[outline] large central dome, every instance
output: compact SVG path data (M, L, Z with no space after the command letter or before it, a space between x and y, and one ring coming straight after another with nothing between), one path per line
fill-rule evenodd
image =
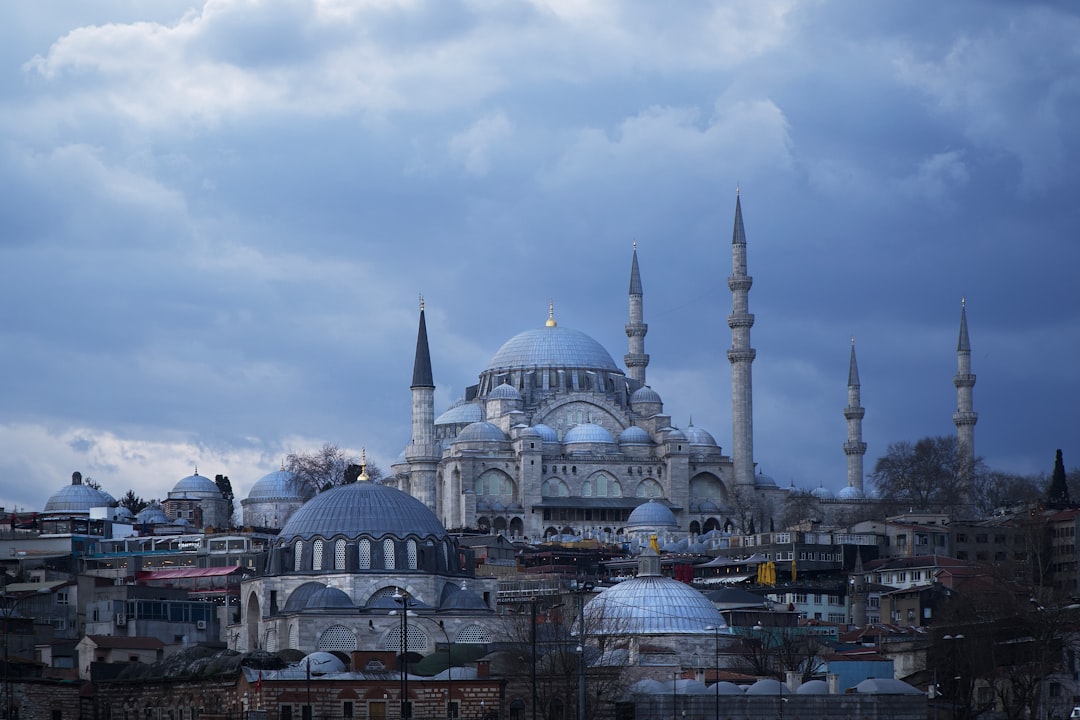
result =
M360 481L347 485L339 486L318 494L294 513L278 535L280 539L342 536L352 539L362 534L377 538L387 536L402 538L409 536L443 538L448 534L433 512L419 500L400 490L373 482Z
M550 325L542 328L525 331L511 338L498 350L488 365L487 371L539 368L579 368L620 372L619 369L608 352L597 341L580 331L555 325Z

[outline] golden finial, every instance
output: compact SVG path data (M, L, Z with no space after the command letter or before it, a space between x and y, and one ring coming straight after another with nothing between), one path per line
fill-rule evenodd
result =
M361 455L361 470L359 475L357 479L364 482L369 481L369 477L366 470L367 465L366 456L366 448L362 448Z
M546 322L546 327L556 327L558 322L554 319L553 310L553 300L549 300L549 317Z
M424 299L422 294L420 294L419 297L419 308L421 312L423 312L425 308Z

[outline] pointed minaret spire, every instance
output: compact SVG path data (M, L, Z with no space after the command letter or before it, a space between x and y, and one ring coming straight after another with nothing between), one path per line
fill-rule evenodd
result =
M973 409L973 388L976 382L976 376L971 371L971 348L966 317L966 301L962 297L959 337L957 349L958 369L954 379L954 384L957 390L957 410L952 417L957 430L958 452L960 453L962 470L969 471L974 468L975 457L974 442L974 429L977 422L977 414Z
M848 381L848 404L844 411L844 416L847 422L848 435L843 447L847 460L848 487L857 490L857 497L863 497L863 489L864 456L868 447L862 439L862 420L866 412L861 404L859 375L856 358L854 338L852 338L850 355Z
M754 323L754 316L748 312L748 297L753 278L747 274L746 240L741 209L741 199L737 190L732 246L733 273L728 279L728 286L732 293L732 312L728 317L728 324L732 334L732 346L726 353L732 368L732 429L733 433L732 452L734 481L736 485L749 486L754 484L752 385L752 374L751 367L757 353L750 345L750 330Z
M400 488L407 491L430 508L436 509L436 465L439 459L435 440L434 419L434 384L426 324L424 299L421 295L419 321L411 388L412 398L412 437L404 453L409 466L409 475Z
M629 290L629 322L625 327L625 331L628 338L628 352L624 357L629 377L637 382L641 386L646 385L646 368L649 362L649 357L644 351L644 339L649 327L643 321L643 292L639 269L637 253L637 244L634 240Z

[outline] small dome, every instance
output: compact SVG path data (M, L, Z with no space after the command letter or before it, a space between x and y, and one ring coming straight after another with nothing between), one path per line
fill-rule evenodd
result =
M487 396L488 400L496 399L513 400L522 400L520 392L512 386L504 382L492 390Z
M837 495L838 499L845 500L850 500L863 499L864 497L863 493L856 487L852 486L847 486L839 491Z
M279 534L279 541L318 536L328 538L339 534L349 539L365 535L377 538L387 535L402 538L409 536L443 538L448 534L431 509L415 498L401 490L370 481L360 481L346 485L338 486L317 495L302 506L292 515Z
M829 690L828 683L821 680L809 680L800 685L795 692L798 695L829 695Z
M680 581L665 577L648 575L624 581L602 591L585 606L586 627L594 628L588 632L599 634L615 631L621 634L656 634L660 635L708 633L711 641L713 630L706 628L727 628L726 623L716 607L699 591Z
M299 482L293 473L283 470L279 470L270 473L259 479L252 487L247 497L248 500L304 500Z
M862 681L855 686L855 691L860 694L891 695L909 695L924 694L920 690L902 681L891 678L869 678Z
M832 491L820 485L819 487L811 491L811 495L816 498L821 499L833 499L834 497Z
M316 610L355 610L356 607L349 596L343 591L337 588L323 587L312 592L304 605L304 609L309 611Z
M135 519L139 524L145 524L149 525L160 524L167 524L169 521L161 506L157 504L152 503L136 514Z
M222 494L215 482L196 473L181 479L173 488L169 494L170 498L181 496L188 498L209 499L222 499Z
M48 499L44 508L44 512L69 512L88 513L93 507L108 507L112 499L96 489L82 483L82 474L76 471L72 476L71 483L61 488Z
M466 401L462 399L456 402L435 420L435 425L467 424L484 420L483 409L479 403Z
M773 678L763 678L758 680L754 683L745 691L747 695L769 695L774 696L781 695L787 695L791 692L788 686Z
M691 446L698 446L717 447L716 441L710 433L703 429L690 424L686 430L685 434Z
M599 425L592 423L582 423L575 426L568 431L564 437L564 444L587 443L591 443L614 444L614 440L607 429Z
M539 423L531 427L538 433L539 433L545 443L559 443L558 437L556 431L548 425L541 423Z
M450 610L481 610L485 611L490 610L481 595L465 587L461 587L444 598L439 608L441 611Z
M729 681L721 681L714 686L713 691L722 695L740 695L744 693L744 689Z
M670 442L687 441L687 436L679 428L669 427L661 430L664 435L665 441Z
M708 687L703 683L694 679L682 678L675 682L675 687L677 694L684 695L702 695L713 693L712 688Z
M665 505L655 499L651 499L639 505L630 513L626 523L628 527L643 526L677 527L678 523L672 511Z
M282 612L286 614L300 612L306 607L309 600L313 594L327 589L326 585L316 582L308 582L301 585L288 595L284 606Z
M327 674L345 672L345 665L338 657L331 653L322 651L317 651L306 656L296 665L306 674L310 668L310 674L314 676Z
M499 428L493 424L488 422L475 422L462 429L455 439L454 443L465 442L503 442L508 440L506 434Z
M631 694L663 695L670 692L671 688L670 684L666 684L652 678L648 678L639 681L633 684L630 689Z
M776 487L777 485L775 481L771 477L764 474L759 469L757 474L755 476L755 487Z
M619 436L618 441L619 445L634 446L647 446L652 445L652 441L651 437L647 431L639 426L631 425L624 430Z
M656 391L647 385L640 388L633 393L630 398L631 405L649 403L662 404L662 400Z

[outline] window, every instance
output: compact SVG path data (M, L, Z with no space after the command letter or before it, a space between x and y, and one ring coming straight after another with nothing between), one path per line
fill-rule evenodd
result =
M69 597L67 592L57 592L55 595L57 605L69 605Z
M803 593L795 593L795 598L794 603L807 603L807 594Z
M977 543L984 544L988 542L988 535L985 533L980 533L975 535L975 542Z
M294 565L293 569L295 573L302 569L302 560L304 540L298 539L294 545Z
M313 544L313 549L312 570L322 570L324 542L322 539L316 539Z
M364 570L371 569L371 541L365 538L360 540L358 544L358 565L359 569Z
M352 701L343 701L342 710L342 718L350 719L354 717L354 705Z
M394 542L392 538L385 538L383 541L383 549L384 569L392 570L396 568L396 562Z
M966 534L962 533L957 533L956 538L956 542L958 543L962 543L967 542L967 538Z
M346 552L346 541L343 539L338 539L335 544L335 570L345 570Z

